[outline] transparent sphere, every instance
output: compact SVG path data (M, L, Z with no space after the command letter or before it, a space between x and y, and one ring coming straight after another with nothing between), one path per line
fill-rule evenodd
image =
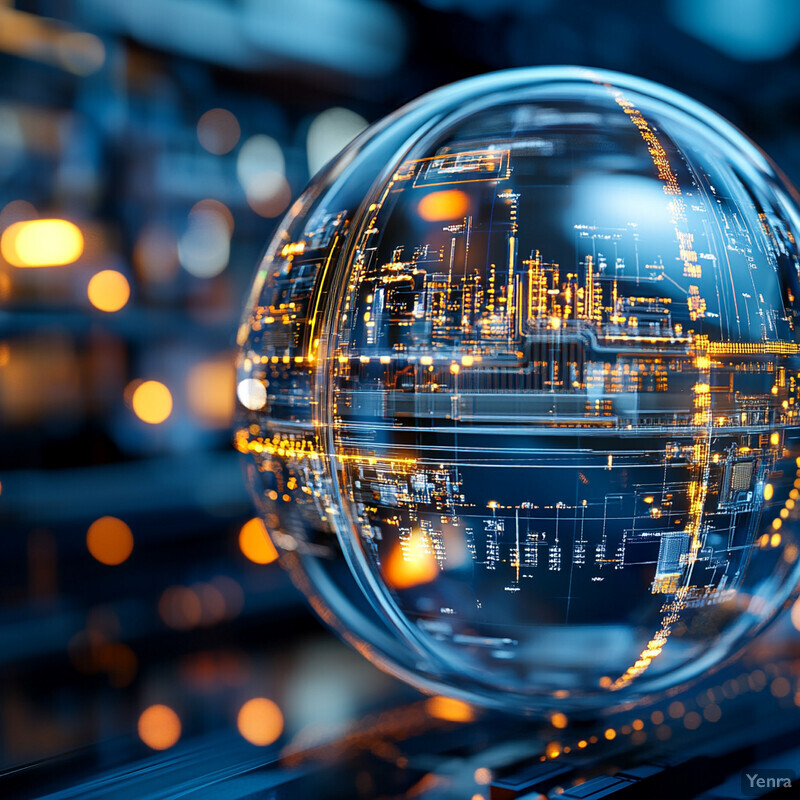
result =
M590 714L637 700L693 679L728 657L777 613L798 581L800 297L797 208L790 189L764 154L727 122L683 95L629 76L572 68L541 68L503 72L454 84L425 96L370 128L320 173L284 219L259 267L239 336L237 448L248 455L248 480L285 565L321 615L365 656L419 687L518 711L541 712L554 707Z

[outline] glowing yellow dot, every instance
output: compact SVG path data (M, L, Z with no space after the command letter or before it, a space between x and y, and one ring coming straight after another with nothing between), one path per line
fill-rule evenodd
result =
M275 561L278 557L277 551L268 536L266 528L261 518L253 518L243 525L239 534L239 545L242 552L250 561L259 564L267 564Z
M112 516L104 516L92 523L87 532L86 542L88 550L97 561L107 565L117 565L123 563L130 555L133 549L134 542L130 528L124 521Z
M457 374L460 372L460 368L459 364L455 363L454 363L450 365L450 372L453 374Z
M180 738L182 729L179 717L172 709L165 705L158 704L148 707L140 716L138 722L138 733L141 740L150 748L156 750L165 750L175 745Z
M16 267L36 267L63 266L74 262L83 254L84 240L80 229L72 223L62 219L43 219L17 222L5 229L0 240L0 251L6 261Z
M616 738L617 734L614 728L609 728L605 730L604 735L605 739L610 741Z
M772 445L776 445L780 442L780 437L779 433L775 432L773 432L770 436L770 444Z
M764 499L768 501L768 500L772 499L774 492L774 488L772 484L767 483L764 487Z
M772 526L775 530L779 530L780 529L782 525L782 520L779 518L777 518L772 521Z
M258 697L247 701L240 709L237 719L237 727L242 737L252 744L259 746L266 746L271 744L279 738L284 729L284 717L278 705L268 698Z
M168 388L158 381L150 380L137 385L132 397L133 412L143 421L150 424L158 424L164 422L171 414L173 405L172 396Z
M578 748L581 749L587 747L588 743L586 740L580 740L577 744Z
M130 296L130 287L127 278L116 270L104 270L97 273L90 279L87 289L88 298L92 305L104 312L116 312L125 306Z
M552 759L556 758L561 754L562 750L561 745L557 742L552 742L547 745L545 749L545 753L547 757Z
M461 358L461 362L462 366L469 367L473 365L474 361L474 356L466 355Z

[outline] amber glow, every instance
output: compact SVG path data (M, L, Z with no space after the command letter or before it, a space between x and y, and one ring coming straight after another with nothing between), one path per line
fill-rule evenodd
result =
M800 598L794 602L791 611L791 619L792 623L796 630L800 631Z
M171 393L165 385L155 380L148 380L138 385L133 393L132 402L134 413L143 421L150 424L159 424L166 420L172 412L173 401Z
M427 537L421 531L415 531L404 545L397 546L390 554L384 566L386 581L396 589L404 589L433 581L438 576L438 566Z
M425 708L429 715L438 719L455 722L469 722L475 720L475 714L473 708L467 703L463 701L443 696L435 696L428 699L425 704Z
M423 197L418 204L418 213L425 221L440 221L456 219L465 215L469 208L469 197L461 190L444 190L434 192Z
M476 769L473 776L476 783L482 785L487 785L491 783L492 777L492 771L485 767L481 767Z
M179 717L172 709L165 705L157 704L147 708L140 716L138 722L138 733L141 740L150 748L156 750L165 750L175 745L180 738L182 729Z
M95 559L101 563L108 565L117 565L124 562L131 554L134 542L130 528L124 521L112 516L104 516L92 523L88 530L86 540L88 550Z
M34 267L63 266L74 262L83 254L84 240L80 228L68 221L59 219L23 220L13 224L4 231L0 240L0 250L4 259L13 266L22 268Z
M253 518L242 526L239 536L239 545L242 552L250 561L259 564L267 564L275 561L278 557L277 551L268 536L266 528L261 518Z
M568 718L562 713L558 712L553 714L550 718L551 725L558 729L562 729L566 727L568 723Z
M187 378L187 397L189 409L197 419L209 426L226 427L230 424L234 410L235 371L229 357L195 364L189 371Z
M545 749L545 753L547 757L552 759L556 758L561 754L562 750L561 745L557 742L552 742L547 745Z
M125 276L114 270L104 270L95 274L88 283L87 294L91 304L101 311L110 312L118 311L126 305L130 296L130 286Z
M284 722L283 714L277 705L267 698L259 697L248 701L241 707L237 719L237 727L242 737L252 744L259 746L266 746L276 741L280 736L283 730Z

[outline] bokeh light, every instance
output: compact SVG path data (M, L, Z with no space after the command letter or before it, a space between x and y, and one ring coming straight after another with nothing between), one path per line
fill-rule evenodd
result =
M82 232L74 223L61 219L41 219L16 222L5 229L0 240L0 251L7 262L19 268L61 266L73 263L83 254L84 240Z
M109 269L97 273L90 279L87 289L88 298L93 306L104 312L116 312L126 305L130 296L130 286L126 277L118 271Z
M181 722L176 712L168 706L161 704L156 704L149 707L142 712L138 721L138 734L143 743L154 750L160 751L168 749L174 746L180 738L182 730Z
M391 553L384 568L386 581L396 589L405 589L435 580L438 574L438 567L429 538L420 531L414 531L405 544L396 546Z
M189 370L187 377L187 396L189 409L195 418L205 425L213 427L227 427L232 419L234 408L234 395L235 373L231 358L227 356L202 362L193 365Z
M163 422L170 416L173 406L171 391L161 382L154 380L148 380L139 384L133 392L131 401L134 412L142 421L151 424L159 424Z
M791 610L791 621L795 629L800 633L800 597L793 604Z
M267 400L267 394L265 386L263 382L252 378L245 378L240 381L237 386L237 396L240 402L249 410L258 410L265 407Z
M362 116L351 110L340 107L334 107L321 112L312 122L307 133L307 157L309 174L313 176L321 168L361 132L367 127L368 123Z
M231 227L227 216L216 208L202 206L193 208L189 215L187 227L178 242L178 255L181 264L186 271L199 278L212 278L218 275L227 267L230 255L230 245Z
M252 744L259 746L266 746L271 744L279 738L284 728L284 719L280 708L270 699L263 697L257 697L249 700L241 707L237 717L237 727L242 737Z
M134 541L130 527L124 521L112 516L104 516L93 522L88 530L86 540L87 547L92 556L98 561L107 565L117 565L124 562L132 553Z
M469 199L464 191L452 189L433 192L423 197L418 204L418 211L423 220L430 222L452 220L464 216L469 211Z
M242 553L251 561L258 564L267 564L276 560L278 556L276 549L269 538L265 525L260 518L253 518L245 523L242 527L239 534L239 545Z
M222 155L231 151L238 143L241 133L240 125L234 114L223 108L214 108L204 113L200 118L197 125L197 134L200 144L209 152L216 155Z
M458 722L472 722L475 718L475 712L472 706L465 702L457 699L444 696L434 696L425 701L425 707L427 712L433 717L447 721Z
M147 282L154 283L164 283L172 279L176 275L179 266L178 249L178 240L174 231L164 225L156 224L149 224L142 229L135 244L133 254L133 261L138 275Z
M288 205L291 199L291 191L285 176L285 158L279 143L270 136L259 134L248 139L240 148L237 160L237 176L246 196L248 204L258 214L265 217L274 217L281 213Z

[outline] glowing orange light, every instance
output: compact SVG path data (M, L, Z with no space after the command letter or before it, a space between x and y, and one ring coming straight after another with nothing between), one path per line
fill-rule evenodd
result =
M459 190L445 190L434 192L423 197L418 204L418 212L422 219L432 222L450 220L465 216L469 208L469 198L465 193Z
M384 570L387 583L396 589L404 589L433 581L437 576L439 571L437 563L430 546L430 540L421 532L415 530L404 547L398 546L393 549L385 563Z
M0 250L4 259L13 266L22 268L33 267L61 266L73 263L83 254L84 238L79 228L69 221L60 219L41 219L16 222L5 229L0 240Z
M252 744L259 746L266 746L276 741L280 736L283 730L284 722L283 714L277 704L267 698L259 697L247 701L240 709L237 719L237 727L242 737Z
M556 758L561 754L562 750L561 745L557 742L552 742L547 745L545 749L545 753L547 757L552 759Z
M239 545L242 552L250 561L259 564L268 564L278 559L278 552L268 536L266 528L261 518L252 518L242 526L239 536Z
M168 388L157 380L147 380L138 385L133 393L132 402L134 413L143 421L150 424L160 424L171 415L173 403L172 396Z
M686 712L684 704L678 700L672 702L669 706L668 711L670 718L677 719L683 716Z
M182 727L178 715L166 705L157 704L147 708L140 716L138 722L138 733L141 740L150 748L156 750L165 750L175 745L181 736Z
M89 282L87 290L88 297L93 306L102 311L109 312L115 312L124 307L130 298L130 286L125 276L114 270L104 270L95 274Z
M441 696L433 696L426 701L425 706L426 710L429 715L438 719L455 722L469 722L475 720L475 713L473 708L467 703L458 699Z
M605 739L610 741L616 738L617 734L614 728L609 728L605 730L604 735Z
M551 715L550 722L552 726L558 729L562 729L566 727L568 723L568 718L562 713L558 712Z
M117 565L124 562L131 554L134 543L130 528L124 521L112 516L104 516L92 523L88 530L86 540L88 550L97 561L107 565Z
M774 488L771 484L767 483L764 487L763 496L764 494L764 500L770 500L773 496L774 492Z

